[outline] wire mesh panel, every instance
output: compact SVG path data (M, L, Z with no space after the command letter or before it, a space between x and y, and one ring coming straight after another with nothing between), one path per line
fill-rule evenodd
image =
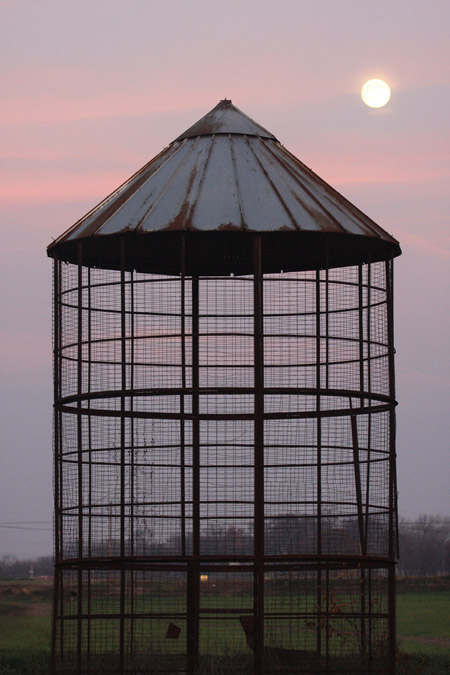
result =
M253 275L200 276L172 275L84 267L81 245L78 265L55 262L54 284L55 384L55 450L56 570L52 668L54 673L380 673L393 672L393 564L395 556L395 466L393 460L392 282L390 261L343 268L263 274L260 241L255 237Z

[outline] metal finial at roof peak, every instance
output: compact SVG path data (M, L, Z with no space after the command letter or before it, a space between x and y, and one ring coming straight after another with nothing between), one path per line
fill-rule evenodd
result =
M232 100L224 98L214 108L174 140L178 141L199 136L222 134L233 134L259 137L277 141L276 137L232 104Z

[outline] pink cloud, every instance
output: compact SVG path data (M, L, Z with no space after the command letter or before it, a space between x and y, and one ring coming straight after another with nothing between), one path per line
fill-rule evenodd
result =
M0 341L2 353L2 366L3 376L20 371L37 371L48 370L51 363L51 346L48 334L44 334L14 331L7 332L3 330L0 334Z
M397 185L431 183L442 178L442 171L436 167L432 167L424 178L424 167L404 164L400 167L390 167L383 164L357 163L340 165L337 172L333 167L327 175L327 181L336 186L350 184L384 184Z
M118 172L104 173L87 172L83 174L72 175L67 173L59 173L55 171L43 177L36 175L21 181L13 178L0 181L0 203L9 204L20 203L24 204L31 203L38 203L59 202L90 199L98 200L102 199L122 184L127 177Z
M89 70L71 67L48 67L14 69L4 88L2 105L0 111L0 124L15 125L65 122L85 120L95 120L119 116L136 117L151 114L174 112L205 106L206 111L217 101L207 84L193 89L189 82L179 80L176 89L168 85L164 72L152 73L151 84L146 86L130 78L130 73L115 71L113 76L103 73L99 68ZM245 91L245 87L242 83L237 89Z
M410 247L422 253L426 253L444 260L450 260L450 251L444 247L433 243L422 237L416 235L406 230L398 230L396 233L400 240L404 249Z

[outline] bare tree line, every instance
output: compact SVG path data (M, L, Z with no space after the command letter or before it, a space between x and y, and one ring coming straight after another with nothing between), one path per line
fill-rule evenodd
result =
M405 576L425 576L450 574L450 517L422 515L415 521L401 519L399 525L399 535L400 555L397 567L397 574Z
M14 555L8 554L4 554L0 559L0 578L27 578L53 575L53 556L43 556L33 559L25 559L19 560Z
M446 575L450 574L450 517L422 515L416 520L401 519L399 523L399 537L400 555L397 567L398 576L418 577ZM33 559L19 559L7 553L0 556L0 578L26 578L53 575L53 556L44 556ZM251 554L252 546L252 533L239 528L231 527L224 531L206 533L205 550L218 555L225 551L224 544L227 540L227 550L232 540L234 554ZM304 525L293 519L279 522L276 528L270 526L266 534L266 542L270 553L275 549L280 549L296 540L296 529L303 543L308 539L303 531ZM154 542L148 554L165 554L170 552L172 548L170 540L163 542Z

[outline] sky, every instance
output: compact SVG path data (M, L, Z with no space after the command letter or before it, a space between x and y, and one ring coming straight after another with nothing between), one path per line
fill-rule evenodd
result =
M272 133L301 160L401 242L403 254L395 263L395 330L398 412L397 439L400 516L415 520L421 513L450 515L449 407L450 127L450 2L444 0L192 0L0 0L0 69L2 99L0 106L0 353L1 357L0 456L0 557L8 553L22 558L52 554L52 372L51 349L51 262L45 255L49 243L225 97ZM360 87L369 78L385 78L393 93L387 106L378 110L365 107L360 98Z

